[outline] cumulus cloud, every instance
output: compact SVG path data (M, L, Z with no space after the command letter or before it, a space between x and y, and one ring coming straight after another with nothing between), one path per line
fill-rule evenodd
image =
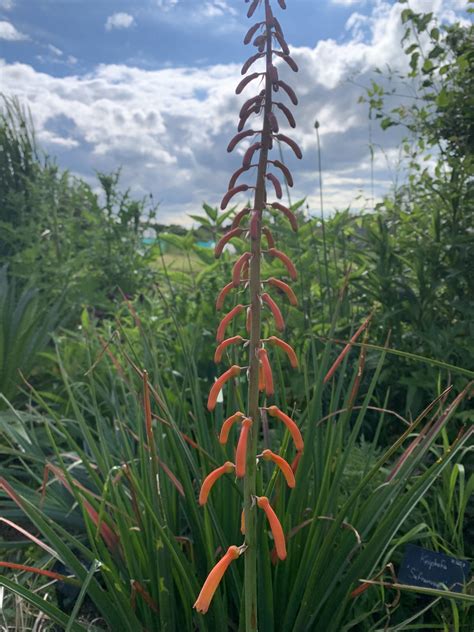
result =
M127 29L134 25L135 21L133 16L127 13L123 12L119 12L113 14L107 18L105 25L105 29L108 31L115 29Z
M10 22L4 21L0 21L0 38L9 41L19 41L29 39L26 35L18 31Z
M152 194L161 204L161 221L186 222L186 213L195 212L203 200L218 205L231 173L239 166L248 141L230 155L225 152L228 141L235 133L239 108L243 101L254 93L257 84L251 84L240 97L234 92L240 73L240 64L217 64L204 68L172 68L149 70L121 65L101 65L88 74L54 77L22 64L8 64L0 61L3 91L16 95L31 108L39 139L51 153L58 156L59 163L90 179L95 170L106 171L122 166L123 186L130 186L136 195ZM356 84L369 85L374 67L386 64L396 67L405 60L400 54L400 42L403 32L399 17L400 5L377 0L370 17L349 20L347 41L322 40L314 47L292 47L292 55L300 67L299 75L293 75L281 59L278 64L282 78L294 85L301 103L295 111L298 127L292 134L304 151L303 161L297 161L287 147L283 147L285 160L294 173L296 188L292 193L293 201L306 196L313 212L318 208L317 156L314 123L317 118L321 137L325 206L328 211L350 205L359 196L368 199L372 196L371 172L373 168L375 195L387 190L391 181L391 169L396 173L398 158L396 129L381 133L375 122L371 130L366 110L356 102L363 90ZM438 14L449 19L454 0L432 0L437 6ZM376 151L371 165L369 140L385 147L384 151ZM412 5L422 4L424 0L412 0Z
M364 5L366 1L367 0L331 0L331 3L337 5L345 6L349 7L350 6L360 5Z

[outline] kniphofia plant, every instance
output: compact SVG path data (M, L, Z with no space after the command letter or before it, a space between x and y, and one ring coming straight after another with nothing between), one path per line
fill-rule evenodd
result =
M286 328L281 310L271 293L274 288L282 291L291 305L297 305L296 297L288 282L273 277L262 279L261 271L262 255L278 260L285 266L289 279L296 280L297 272L291 259L277 248L273 234L266 224L269 213L279 212L288 220L293 230L297 231L297 221L291 210L278 201L270 202L268 185L279 200L282 196L281 176L293 187L293 179L288 167L279 160L271 159L271 152L276 142L284 143L301 159L301 150L294 140L280 132L280 122L295 128L295 121L285 99L296 105L298 101L293 89L279 77L278 64L281 60L295 72L299 69L291 56L280 24L273 12L271 0L247 0L249 19L260 9L264 17L251 26L244 39L245 44L253 44L257 50L243 65L242 74L246 75L236 88L237 95L258 81L263 82L263 88L254 96L247 99L240 110L237 132L228 145L228 152L233 151L241 141L250 140L250 144L243 157L242 165L232 176L221 204L222 211L237 194L254 191L253 205L237 214L229 230L216 245L215 252L217 258L233 238L247 239L248 249L234 263L231 281L219 292L216 307L223 310L228 294L238 292L240 302L223 317L217 331L216 363L222 361L224 351L230 346L240 346L247 355L248 400L246 413L238 411L224 422L220 436L221 443L226 443L232 426L237 422L241 426L236 453L235 476L243 480L244 504L242 523L245 527L245 542L239 547L233 545L211 572L195 605L202 612L206 612L218 584L231 560L245 554L245 630L257 630L257 505L265 511L272 531L279 559L286 558L286 544L282 528L268 498L257 495L256 474L260 416L263 409L286 424L294 441L298 456L303 451L303 443L299 429L289 416L274 405L267 406L267 400L274 397L274 387L271 358L276 346L284 350L292 367L297 369L298 361L292 346L277 336L262 339L262 318L269 314L271 325L281 332ZM219 377L209 393L208 410L215 410L218 395L226 383L240 378L243 368L234 364ZM206 477L200 496L201 505L206 502L210 487L222 474L234 472L234 464L227 462ZM291 488L295 483L290 465L280 456L265 449L261 456L281 469ZM226 329L245 311L247 315L248 340L239 335L226 338ZM254 174L252 184L241 183L240 179ZM277 0L281 10L286 8L285 0ZM253 70L258 63L263 63L262 72ZM262 245L262 234L265 238L266 250Z

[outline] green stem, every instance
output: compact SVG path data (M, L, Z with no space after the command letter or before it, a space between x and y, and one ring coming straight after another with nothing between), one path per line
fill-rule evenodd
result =
M260 420L259 399L259 363L257 353L261 343L261 238L262 214L266 204L265 176L267 171L268 155L271 133L268 116L272 108L272 87L269 69L272 62L272 48L271 25L267 24L265 99L261 150L259 160L252 220L256 222L256 230L251 231L251 258L249 279L251 322L249 357L248 415L254 422L250 433L247 453L246 474L244 482L244 508L246 537L245 568L244 586L245 602L245 632L257 632L257 519L254 498L256 494L256 460ZM269 0L265 0L265 8L269 7Z

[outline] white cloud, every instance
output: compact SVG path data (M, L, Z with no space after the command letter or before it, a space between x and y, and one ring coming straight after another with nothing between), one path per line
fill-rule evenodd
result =
M29 38L22 33L17 30L12 24L6 21L0 21L0 39L11 41L16 41L25 40Z
M105 29L109 31L113 29L125 29L129 28L134 25L135 21L133 16L127 13L123 12L115 13L108 17L105 25Z
M13 0L0 0L0 9L9 10L10 10L13 8L14 4Z
M161 221L186 221L185 213L196 212L203 200L218 205L232 172L239 166L243 147L229 155L226 151L227 142L235 132L240 104L256 90L257 84L251 84L239 98L233 93L240 76L240 64L214 65L204 68L172 68L148 70L120 65L101 65L88 74L54 77L22 64L7 64L0 60L3 92L16 95L31 108L40 142L59 159L59 164L92 179L95 170L108 171L123 165L123 187L130 186L136 195L151 193L160 202ZM374 121L370 135L367 110L356 102L363 90L349 79L356 76L359 84L368 85L375 66L398 66L406 60L400 53L400 40L403 33L399 17L402 5L376 0L371 15L352 20L348 25L346 41L322 40L314 47L292 48L292 54L301 69L298 75L291 74L282 60L278 63L281 76L295 87L301 103L294 111L298 126L292 134L304 151L303 161L296 161L284 146L284 157L294 174L295 190L291 192L293 201L307 195L311 209L318 209L316 136L314 129L315 118L320 122L325 205L327 211L349 205L360 194L364 200L371 197L369 138L385 147L385 152L377 151L374 158L376 196L387 189L391 181L389 166L393 167L395 179L399 158L396 149L399 140L395 129L382 133ZM455 0L431 0L440 16L449 19ZM414 10L422 4L424 0L411 0Z
M63 51L60 49L51 44L48 44L47 48L53 55L57 57L61 57L63 55Z

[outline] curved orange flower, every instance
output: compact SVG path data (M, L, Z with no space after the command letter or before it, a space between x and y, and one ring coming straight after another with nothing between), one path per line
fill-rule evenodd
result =
M262 367L264 378L265 387L265 391L267 396L272 396L274 393L274 389L273 376L267 352L263 347L258 350L258 356Z
M210 572L201 590L193 607L199 612L205 614L208 610L213 597L222 578L225 572L231 563L239 557L241 551L238 546L233 545L228 548L226 553Z
M302 436L300 431L294 420L293 420L276 406L273 405L267 408L267 410L270 415L279 419L285 424L289 431L293 439L297 451L302 452L304 448L304 444Z
M247 452L248 434L253 422L250 418L245 418L242 423L242 427L236 452L236 474L237 478L242 478L245 476L246 468Z
M240 419L246 417L242 412L238 411L224 421L220 432L219 441L222 445L226 444L228 439L229 433L234 423Z
M243 337L239 335L232 337L227 339L221 342L216 349L214 357L214 362L217 364L221 362L223 353L226 348L231 345L240 342L244 341Z
M223 387L226 382L233 377L237 377L240 373L241 369L238 365L233 365L215 381L210 391L208 399L207 407L209 411L214 410L217 402L217 398L219 393Z
M276 454L269 449L265 449L262 453L262 458L267 461L272 461L279 467L283 474L289 487L294 488L296 483L294 474L288 462L282 457Z
M294 368L298 368L299 364L298 365L298 360L295 352L291 346L287 343L279 338L275 336L270 336L267 340L267 342L270 342L276 345L285 351L290 361L291 366Z
M234 464L228 461L221 466L210 472L203 482L201 488L199 496L199 503L202 507L202 505L206 504L209 494L214 484L219 478L225 474L231 473L234 469Z
M273 536L278 557L281 560L285 560L287 555L285 538L282 527L274 511L271 506L267 497L263 496L261 497L257 497L257 505L265 511Z

